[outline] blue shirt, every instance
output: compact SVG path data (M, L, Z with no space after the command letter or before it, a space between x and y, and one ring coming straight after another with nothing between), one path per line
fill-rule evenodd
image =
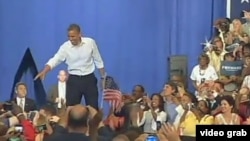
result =
M175 119L178 114L176 110L177 105L172 102L166 101L164 104L164 109L167 113L168 117L168 122L171 124L173 124L175 120Z

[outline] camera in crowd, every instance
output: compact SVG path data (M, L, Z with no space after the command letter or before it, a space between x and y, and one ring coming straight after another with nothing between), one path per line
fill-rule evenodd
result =
M21 136L23 132L23 127L20 125L16 125L16 126L9 129L7 134L10 134L12 136L9 138L8 139L7 141L22 141Z
M35 117L37 112L35 111L31 111L27 114L27 118L31 121L33 121Z
M44 131L48 129L47 128L46 124L41 125L37 126L36 127L36 128L39 133Z

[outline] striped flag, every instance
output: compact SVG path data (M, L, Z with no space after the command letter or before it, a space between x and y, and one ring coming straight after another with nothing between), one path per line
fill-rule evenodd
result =
M119 107L122 103L122 94L117 84L114 80L113 77L109 76L106 76L104 85L103 98L104 100L109 102L110 103L112 108L113 108L113 110Z
M227 17L231 19L243 19L241 18L245 15L243 15L243 11L249 11L250 9L250 0L227 0Z

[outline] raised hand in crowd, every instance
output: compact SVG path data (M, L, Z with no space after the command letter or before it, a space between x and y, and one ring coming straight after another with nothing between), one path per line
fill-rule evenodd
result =
M180 136L179 138L179 134L175 127L171 125L168 123L164 123L162 127L162 132L165 136L168 141L181 141Z
M14 116L13 115L11 111L8 111L0 115L0 118L6 118Z
M151 99L147 96L145 96L143 97L146 102L148 107L151 109L152 107L152 103Z
M58 116L53 116L48 120L51 122L58 123L60 119L60 117Z
M87 107L89 111L89 112L90 119L94 119L92 118L99 112L97 110L92 107L88 105Z
M130 103L135 101L135 97L131 95L123 95L123 101L126 105L126 103Z
M98 128L100 124L102 121L103 117L103 113L102 109L98 110L98 111L94 108L90 106L87 106L87 107L89 111L90 120L89 123L89 129L88 134L90 135L91 141L97 141L98 132Z
M121 112L122 109L125 103L123 101L117 108L116 107L114 112L116 113ZM112 112L112 107L111 110Z
M177 88L179 96L178 94L178 96L181 97L186 93L186 91L183 85L178 85Z

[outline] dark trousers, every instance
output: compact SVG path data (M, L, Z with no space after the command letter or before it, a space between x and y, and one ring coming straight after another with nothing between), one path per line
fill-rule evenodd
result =
M84 96L86 105L89 105L93 107L94 108L98 109L98 92L97 83L97 79L94 74L95 73L91 73L91 74L83 76L73 75L69 75L67 82L66 95L66 105L69 106L73 106L77 104L80 104L82 99L82 96Z

